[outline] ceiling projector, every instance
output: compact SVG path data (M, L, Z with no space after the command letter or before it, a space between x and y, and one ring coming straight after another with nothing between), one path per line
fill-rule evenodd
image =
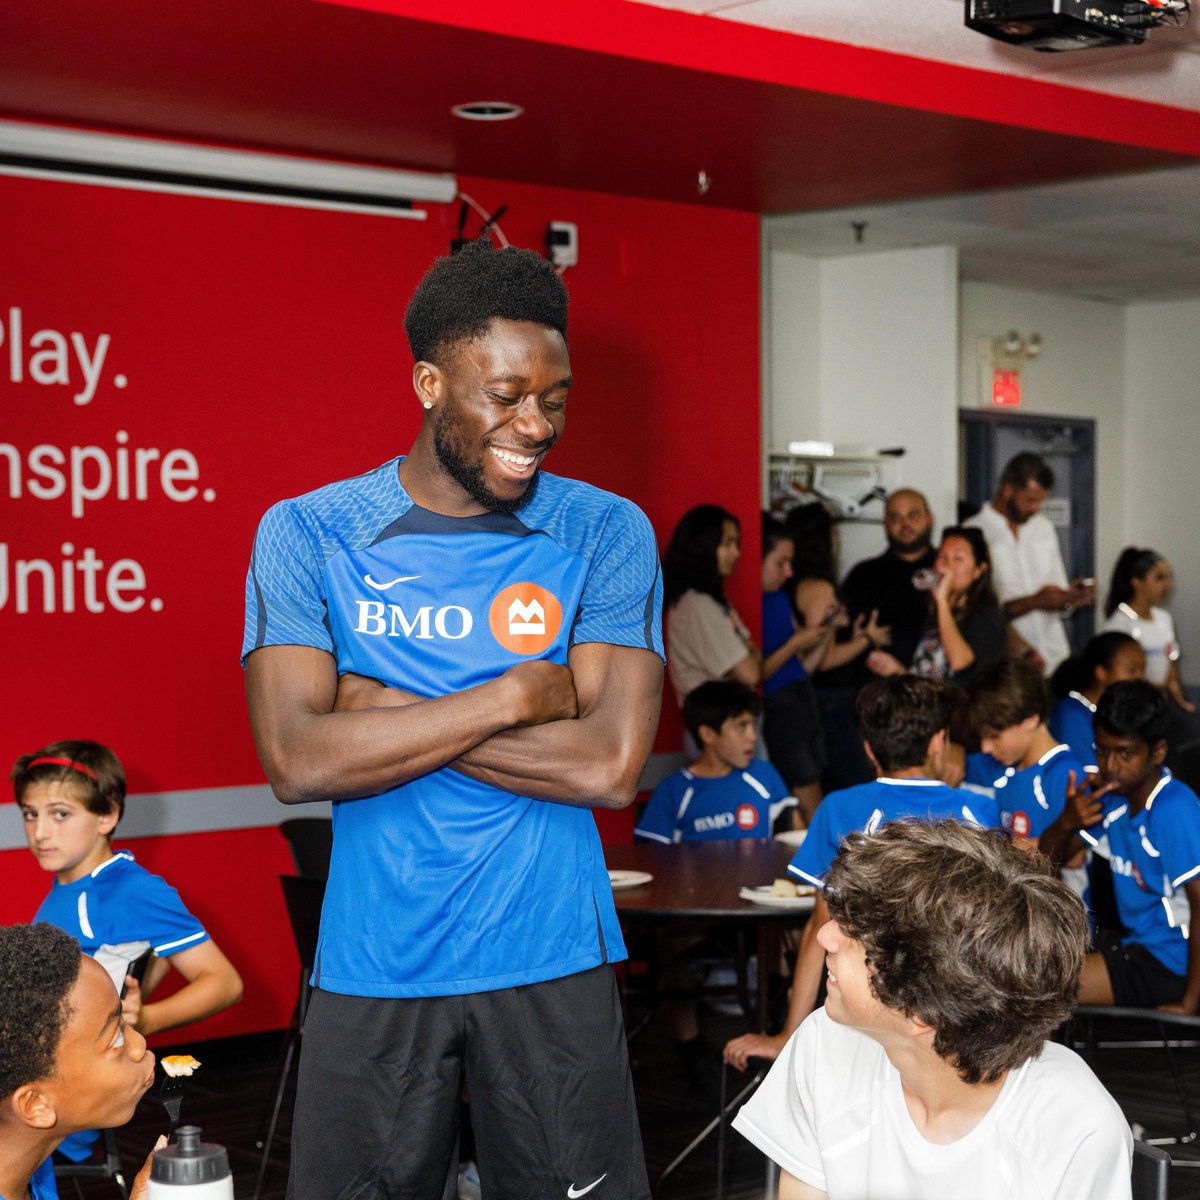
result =
M1187 0L966 0L965 23L968 27L1002 41L1045 52L1055 52L1144 42L1150 29L1164 23L1182 23L1188 13Z

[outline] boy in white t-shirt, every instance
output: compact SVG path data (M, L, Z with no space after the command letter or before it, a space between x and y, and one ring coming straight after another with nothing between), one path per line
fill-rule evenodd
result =
M1129 1200L1132 1142L1120 1110L1082 1060L1070 1050L1045 1039L1070 1013L1089 931L1082 907L1042 858L1020 852L1005 836L955 822L933 824L898 820L871 834L851 833L828 874L825 891L831 919L819 932L829 971L828 999L801 1026L733 1125L783 1168L779 1200L962 1200L1052 1200Z

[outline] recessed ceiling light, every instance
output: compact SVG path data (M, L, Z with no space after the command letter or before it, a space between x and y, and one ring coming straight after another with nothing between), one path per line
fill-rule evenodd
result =
M497 101L480 101L454 105L451 109L452 114L465 120L484 121L503 121L513 119L523 114L524 110L521 106L509 102Z

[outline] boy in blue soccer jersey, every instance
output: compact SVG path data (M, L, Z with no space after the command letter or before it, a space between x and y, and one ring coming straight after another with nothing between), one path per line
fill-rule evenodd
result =
M55 1200L57 1195L51 1155L66 1134L96 1126L113 1127L125 1124L154 1079L155 1058L139 1033L124 1024L118 993L100 965L83 954L67 934L46 923L0 927L0 1200ZM148 1159L130 1189L130 1200L146 1200L151 1163ZM155 1148L167 1145L163 1135Z
M236 970L166 881L138 866L129 850L113 852L110 841L125 809L125 770L114 752L97 742L65 739L20 757L10 774L29 847L43 870L55 873L55 881L33 919L58 926L76 940L83 952L100 963L124 997L125 1021L145 1036L198 1021L239 1001L243 986ZM87 1159L99 1134L92 1130L74 1134L58 1148L72 1162ZM159 1002L142 1002L172 967L186 979L183 987ZM147 950L154 953L143 988L126 970Z
M748 687L730 679L705 683L688 694L682 708L684 723L701 749L699 758L688 767L666 777L655 787L634 835L661 843L738 838L769 838L779 815L797 803L781 776L769 762L753 758L757 739L756 718L763 708L757 695Z
M378 1194L440 1200L453 1173L461 1086L468 1084L483 1194L554 1198L589 1191L601 1177L607 1200L649 1196L612 963L626 956L591 807L631 804L655 733L662 687L661 584L653 530L628 500L540 470L563 430L571 377L565 288L549 263L530 250L494 250L485 239L435 263L415 291L404 318L423 423L409 453L364 474L275 505L259 525L248 577L244 653L251 726L267 775L281 801L333 800L334 842L302 1053L293 1142L291 1192L298 1197L331 1197L352 1186Z
M994 800L940 782L954 702L950 691L938 681L906 674L874 680L861 690L856 702L856 714L864 746L879 775L874 781L830 793L820 803L805 839L787 869L801 881L820 888L845 836L855 831L873 832L888 822L907 817L931 821L952 819L983 827L999 827L999 813ZM774 1059L815 1005L824 971L824 954L815 934L829 918L825 897L819 889L815 907L801 938L785 1026L776 1036L752 1033L731 1040L725 1047L724 1060L743 1070L751 1057Z
M1101 931L1096 950L1084 959L1079 1002L1162 1009L1193 1014L1200 1011L1200 940L1188 937L1200 917L1200 798L1162 766L1167 754L1168 700L1156 686L1140 680L1115 683L1107 689L1097 705L1094 726L1098 775L1076 780L1062 814L1042 835L1042 849L1058 862L1084 844L1110 857L1117 909L1127 933L1120 940Z
M1049 696L1044 677L1031 663L1013 658L1003 658L983 670L971 684L966 717L980 738L981 752L968 756L964 786L994 796L999 808L1002 825L1019 845L1037 848L1042 834L1062 811L1071 780L1083 780L1084 766L1069 746L1058 742L1048 729ZM1060 865L1061 879L1088 904L1089 873L1086 853L1081 851Z

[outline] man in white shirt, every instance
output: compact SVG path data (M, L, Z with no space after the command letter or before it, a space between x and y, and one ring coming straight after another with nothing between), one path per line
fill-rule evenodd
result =
M1122 1112L1077 1054L1045 1039L1070 1013L1088 940L1087 920L1079 900L1055 877L1047 860L1020 851L1003 835L955 822L896 821L871 834L851 833L828 874L824 895L832 918L818 933L828 967L827 1002L801 1025L734 1126L782 1167L779 1200L1032 1200L1130 1200L1132 1140Z
M1054 485L1054 473L1040 457L1029 452L1016 455L1005 467L992 500L964 524L982 529L992 561L993 582L1018 649L1030 650L1045 673L1051 673L1071 652L1061 615L1094 602L1094 581L1077 580L1068 584L1058 536L1052 522L1039 511Z

